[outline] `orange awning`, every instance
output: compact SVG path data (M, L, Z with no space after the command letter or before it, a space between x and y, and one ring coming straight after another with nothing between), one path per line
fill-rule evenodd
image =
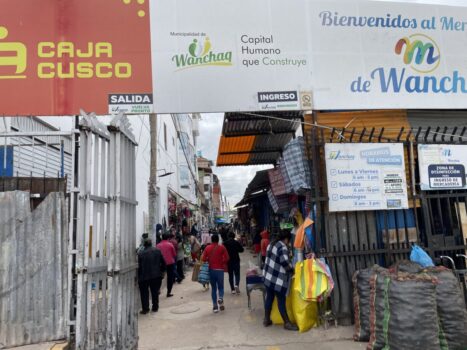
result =
M292 138L300 124L301 116L298 112L270 112L266 114L262 113L248 114L250 113L227 113L224 118L224 124L220 141L217 160L217 166L259 165L260 164L274 164L279 157L283 148Z

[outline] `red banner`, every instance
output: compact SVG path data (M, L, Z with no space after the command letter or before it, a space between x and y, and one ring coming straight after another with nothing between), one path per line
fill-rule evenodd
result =
M152 94L149 8L149 0L0 0L1 7L0 24L0 113L4 115L74 115L79 113L80 108L99 114L108 114L109 94Z

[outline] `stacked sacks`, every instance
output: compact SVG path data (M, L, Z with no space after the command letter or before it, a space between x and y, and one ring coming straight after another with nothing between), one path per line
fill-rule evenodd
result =
M436 295L436 279L426 274L410 274L401 272L396 275L384 276L385 302L385 308L383 320L383 332L385 340L385 348L390 349L418 350L422 349L427 350L440 350L438 316L437 312Z
M393 273L405 272L406 273L416 274L422 272L423 268L422 266L415 262L408 260L401 260L389 268L390 272Z
M383 322L385 314L386 296L387 298L386 291L385 277L390 275L389 270L379 267L370 278L370 311L369 315L370 321L370 337L367 349L372 350L382 349L385 345L385 339L384 335Z
M418 263L405 260L396 264L391 270L392 272L425 273L439 280L436 286L436 299L440 330L439 334L441 350L463 350L467 349L467 314L465 302L458 280L451 270L441 266L437 267L430 267L423 269Z
M423 270L429 275L435 277L438 281L436 288L436 298L440 327L440 342L442 350L456 350L467 349L467 314L465 302L457 277L448 269L444 267L433 267Z
M366 341L368 337L368 314L370 339L367 348L369 350L386 349L403 350L420 349L467 350L467 316L464 299L457 279L451 270L441 267L431 267L424 269L418 264L408 261L402 261L387 270L377 266L367 269L358 271L354 276L354 291L355 329L354 340ZM368 298L368 285L370 286L369 307L367 302Z
M370 302L371 292L370 281L379 266L375 265L374 267L356 271L353 276L353 298L355 321L355 329L353 337L355 341L369 341L370 337Z

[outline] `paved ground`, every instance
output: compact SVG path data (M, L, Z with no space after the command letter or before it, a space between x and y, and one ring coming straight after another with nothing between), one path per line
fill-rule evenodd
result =
M255 291L252 295L253 311L248 311L246 294L242 285L240 295L231 295L226 274L225 286L227 287L225 299L226 311L213 315L210 292L204 292L200 284L191 281L191 272L187 272L187 278L182 284L174 286L174 298L165 298L165 292L161 293L160 312L140 316L139 327L139 349L147 350L152 349L162 350L167 349L192 350L199 349L242 349L289 350L311 348L321 350L344 349L348 350L365 349L365 343L356 343L351 340L352 334L352 327L341 327L328 329L316 328L304 333L293 332L284 330L281 326L274 326L267 328L262 327L263 311L261 293ZM249 253L244 253L242 257L242 280L249 260L254 260Z

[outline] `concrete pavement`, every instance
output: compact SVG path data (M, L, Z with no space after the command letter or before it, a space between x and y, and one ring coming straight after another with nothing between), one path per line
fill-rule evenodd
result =
M286 331L280 326L273 326L266 328L262 326L263 310L261 293L257 291L252 292L252 311L248 310L244 281L245 271L248 265L248 261L256 261L250 253L246 252L241 255L242 261L242 282L240 295L231 295L226 273L225 278L226 293L224 298L226 310L217 314L213 314L210 291L205 292L200 284L191 281L191 269L187 273L187 277L183 283L175 285L173 290L174 298L165 298L165 291L161 292L159 312L139 316L139 349L147 350L151 349L162 350L169 349L186 350L209 349L230 349L301 350L307 348L326 350L346 349L350 350L365 349L366 343L356 343L352 341L352 327L334 327L326 330L322 327L313 329L305 333Z

